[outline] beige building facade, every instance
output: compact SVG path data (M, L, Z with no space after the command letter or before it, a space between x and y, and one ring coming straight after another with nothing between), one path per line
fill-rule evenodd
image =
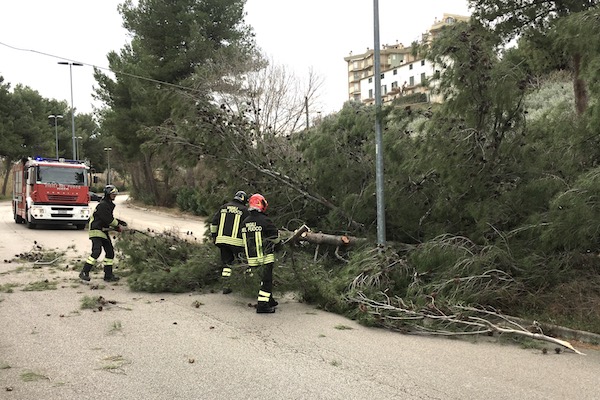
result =
M381 80L381 94L383 103L390 102L399 97L417 93L425 93L429 102L429 86L440 71L429 61L418 55L414 55L411 47L405 47L401 42L394 45L383 45L380 50ZM344 58L348 66L348 100L360 101L366 104L374 104L374 50L368 49L364 54L351 54ZM460 21L467 23L470 17L451 14L444 14L441 20L436 20L432 26L422 36L422 43L430 43L443 27L454 24Z

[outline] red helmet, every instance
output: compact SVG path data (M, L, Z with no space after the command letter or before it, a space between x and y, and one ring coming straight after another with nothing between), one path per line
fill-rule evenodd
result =
M267 209L268 207L268 203L264 197L260 194L253 194L249 199L248 204L248 208L252 208L264 213Z

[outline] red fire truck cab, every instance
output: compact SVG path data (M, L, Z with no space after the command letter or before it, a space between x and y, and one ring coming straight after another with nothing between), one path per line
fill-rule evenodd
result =
M23 159L15 163L12 168L13 180L13 207L14 219L16 223L26 223L29 228L34 229L37 225L48 224L69 224L81 229L85 228L90 217L89 196L89 166L80 161L36 157Z

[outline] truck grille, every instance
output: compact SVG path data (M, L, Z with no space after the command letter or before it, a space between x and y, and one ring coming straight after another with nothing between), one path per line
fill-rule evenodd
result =
M51 217L56 218L72 218L73 216L73 208L51 207Z
M77 195L48 195L48 200L52 202L72 203L77 201Z

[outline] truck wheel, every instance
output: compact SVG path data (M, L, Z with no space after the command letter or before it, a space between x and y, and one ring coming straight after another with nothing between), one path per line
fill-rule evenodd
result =
M29 229L34 229L36 228L36 224L32 222L31 221L31 217L29 214L28 209L26 209L26 224Z
M16 208L13 204L14 222L18 224L22 224L24 222L22 217L16 213Z

